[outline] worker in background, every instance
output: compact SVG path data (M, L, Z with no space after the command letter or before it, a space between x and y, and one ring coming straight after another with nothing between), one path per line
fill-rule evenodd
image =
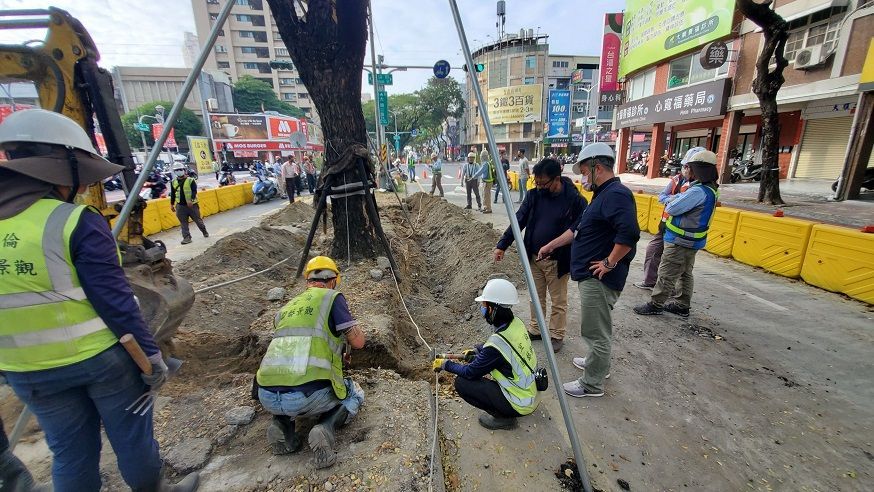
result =
M295 418L300 417L318 417L318 422L309 433L308 443L315 455L315 468L326 468L336 463L335 432L357 414L364 401L364 394L360 386L344 376L343 367L350 362L349 355L344 349L347 345L355 350L362 349L365 343L365 334L350 312L344 296L335 290L340 280L340 272L334 261L326 256L317 256L308 262L305 270L306 290L280 309L274 320L274 335L257 373L258 397L264 409L273 414L273 420L267 430L267 439L274 455L294 453L302 447L302 440L296 432Z
M219 175L221 168L221 167L218 162L214 159L211 162L211 168L214 174L217 181L219 180Z
M640 282L632 284L636 287L646 290L651 290L655 286L658 275L658 270L664 248L664 241L665 223L669 216L667 212L663 211L657 233L648 244L645 254L644 267L644 279ZM669 182L657 198L659 202L666 205L678 194L689 188L688 173L688 159L694 154L702 150L707 150L702 147L693 147L687 151L681 162L681 172L671 177Z
M440 197L444 197L444 191L442 185L442 169L443 161L437 153L433 153L431 156L431 160L430 169L432 173L432 185L430 193L433 197L435 190L439 189Z
M0 163L0 308L0 368L15 393L37 418L53 455L52 472L54 491L99 491L100 485L101 426L115 452L123 480L135 491L194 491L199 479L195 472L173 487L161 479L162 462L153 433L152 409L142 417L124 409L150 389L157 391L166 381L168 369L144 320L119 261L118 247L104 217L93 208L73 204L77 194L84 193L88 186L125 169L102 158L83 129L68 117L38 108L10 114L0 126L0 145L9 160ZM132 334L151 362L152 374L146 377L117 339L127 333Z
M416 159L413 151L412 150L407 153L407 167L409 177L411 182L416 181Z
M506 180L508 187L508 191L511 186L509 179L508 172L510 168L510 164L508 159L507 159L505 150L501 149L499 153L502 171L507 179ZM498 195L500 195L502 191L499 183L496 182L494 203L496 204L498 199ZM504 198L502 195L502 203L504 202Z
M524 199L527 192L527 184L530 173L530 164L525 155L525 149L520 149L517 156L520 168L519 179L519 199L517 203L521 203Z
M506 279L492 279L487 282L481 295L474 300L480 304L480 312L494 331L483 344L469 350L464 354L475 357L469 364L463 364L437 357L433 362L434 371L446 370L458 376L455 380L455 390L466 402L486 412L479 416L479 424L488 429L511 429L517 426L517 417L531 414L538 407L537 392L533 368L537 365L536 355L523 322L513 315L512 306L519 303L518 293L514 285ZM484 379L489 374L492 379Z
M587 205L586 199L582 197L570 178L561 176L563 165L554 159L547 158L534 166L535 190L528 194L516 213L520 229L524 229L523 241L530 261L533 276L540 303L545 313L547 309L547 291L551 302L549 329L553 350L556 354L561 350L566 333L568 296L567 290L570 268L571 246L567 245L553 250L550 255L536 259L541 248L567 231L574 228ZM514 241L512 230L508 227L496 245L494 261L501 261L506 250ZM531 303L531 319L528 333L532 340L541 340L541 332L538 327L534 307Z
M475 152L471 151L467 157L467 163L463 166L462 175L465 185L467 196L467 205L464 209L472 209L471 193L475 196L479 211L483 210L479 191L479 179L480 167L475 163L476 157Z
M316 182L316 170L312 160L309 155L304 155L303 160L303 170L306 175L307 188L310 194L314 194L315 190Z
M479 176L483 182L483 197L484 207L482 211L484 214L488 214L492 213L491 193L495 179L495 169L494 165L491 161L489 154L485 146L484 145L480 154L480 163Z
M188 244L192 242L188 222L189 218L195 223L202 233L204 238L208 238L209 234L201 217L197 196L197 183L195 179L187 175L185 165L178 164L173 166L174 178L171 182L170 199L170 205L171 211L175 212L176 216L180 223L180 227L183 238L180 244Z
M624 287L640 234L634 198L631 192L614 174L615 153L606 143L592 143L582 149L573 168L574 174L582 174L592 186L594 194L592 201L582 214L578 224L542 248L538 256L542 258L564 245L571 244L571 279L578 282L581 304L581 336L589 348L588 356L575 358L571 361L578 368L585 371L583 376L576 380L563 384L564 393L574 397L601 397L604 393L604 382L609 377L612 341L612 311Z
M289 203L293 203L296 190L296 186L295 182L299 168L294 161L294 156L289 156L283 164L281 168L279 180L285 183L285 187Z
M658 271L658 279L652 293L650 302L634 307L634 312L641 315L660 315L663 310L684 317L689 317L694 280L692 273L697 252L705 247L709 228L718 197L718 172L716 168L716 155L712 152L702 149L688 156L689 178L691 184L686 191L673 197L666 206L665 211L669 216L665 224L665 247Z

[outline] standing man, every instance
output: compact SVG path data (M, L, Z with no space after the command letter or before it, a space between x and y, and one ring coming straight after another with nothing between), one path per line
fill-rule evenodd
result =
M534 166L536 192L528 194L516 213L520 229L524 229L523 241L531 263L532 272L541 306L546 313L546 296L548 291L551 302L549 329L554 352L560 352L566 334L567 314L567 288L570 269L571 245L555 248L550 254L533 261L544 246L575 227L587 204L570 179L561 176L562 166L558 161L547 158ZM508 228L496 245L494 261L501 261L506 250L513 242L512 230ZM541 336L532 302L529 335L533 340L540 340Z
M276 180L277 187L281 198L287 198L286 189L286 184L284 179L282 179L282 170L283 162L278 159L274 161L273 170Z
M161 479L163 465L153 433L152 408L141 416L125 409L150 389L157 392L168 378L168 368L138 306L119 260L117 245L105 218L92 208L73 204L77 194L85 193L86 187L125 169L102 158L83 129L68 117L39 108L10 114L0 126L0 146L9 160L0 161L0 243L4 263L0 293L0 368L15 393L36 416L52 454L52 481L55 492L100 491L101 427L111 444L123 479L132 490L189 492L197 489L198 473L191 474L174 486ZM146 377L117 339L131 333L151 363L152 374Z
M665 210L669 216L665 224L664 242L666 243L658 271L658 277L650 301L634 308L634 312L641 315L659 315L663 310L688 318L693 290L693 276L692 272L697 252L705 247L707 235L718 197L718 172L716 168L716 154L706 150L699 150L688 157L690 186L685 192L674 196L668 203ZM679 286L675 293L675 286L679 280Z
M214 158L211 162L211 167L217 181L219 180L220 165L218 163Z
M581 302L581 336L590 348L588 356L573 358L573 364L586 372L579 379L563 384L564 392L573 397L599 397L604 395L604 381L609 376L612 338L612 310L624 286L640 233L636 215L636 205L631 191L622 184L613 172L615 157L612 149L605 143L592 143L582 149L572 172L585 176L592 185L594 193L592 203L585 209L575 230L569 230L540 250L540 257L553 252L558 247L572 243L571 258L571 278L578 282Z
M191 218L200 230L205 238L209 237L206 227L201 217L197 197L197 183L195 179L187 175L185 166L177 163L174 167L175 180L171 181L170 202L171 211L174 211L179 221L183 239L180 244L188 244L192 242L187 219Z
M462 179L464 179L467 196L467 205L465 209L472 209L471 193L475 196L478 207L478 210L482 211L482 205L479 193L479 179L478 179L480 170L475 162L476 156L475 151L470 151L467 157L467 162L463 167L463 175Z
M294 196L296 189L296 166L293 156L289 156L287 160L283 164L281 168L280 180L284 182L289 203L294 203Z
M295 420L298 416L319 417L319 422L309 431L308 442L315 455L315 468L327 468L336 462L335 431L354 417L364 401L364 391L350 378L344 377L343 367L351 362L347 346L357 350L364 348L365 335L350 312L344 296L335 290L340 281L339 270L332 258L318 255L308 262L305 270L306 290L286 304L275 316L274 325L275 332L257 372L258 396L263 408L274 416L267 430L267 439L274 455L298 452L303 441L295 431Z
M488 214L492 213L491 200L491 193L495 177L495 171L494 166L490 159L486 146L483 146L480 155L480 162L481 166L479 172L479 176L483 182L483 200L485 205L482 211L484 214Z
M431 157L432 162L430 166L430 169L432 173L432 185L430 193L433 196L435 189L439 189L440 197L444 197L444 192L441 181L442 179L442 160L437 153L433 153Z
M656 283L659 265L663 254L664 242L665 223L669 216L667 212L663 211L657 234L653 238L647 245L644 263L644 278L641 282L632 284L636 287L646 290L652 290ZM688 150L681 162L682 166L681 173L671 177L669 182L658 197L659 202L665 205L671 201L675 195L685 191L689 188L688 173L688 158L699 151L706 150L702 147L695 147Z
M311 195L315 193L316 177L316 172L315 167L310 157L305 155L303 158L304 170L306 174L307 186L308 190Z
M519 179L519 199L517 203L520 203L524 200L527 193L527 183L530 173L529 162L525 155L525 149L519 149L517 156L520 168Z
M506 156L505 150L501 149L499 152L501 164L502 169L505 177L507 177L508 189L510 186L509 179L507 176L507 172L509 171L510 167L509 161ZM501 188L499 184L496 184L495 193L494 203L497 204L498 196L501 192ZM504 198L502 195L502 203L504 202Z
M416 181L416 161L415 156L412 150L408 152L407 159L407 163L408 173L411 182Z

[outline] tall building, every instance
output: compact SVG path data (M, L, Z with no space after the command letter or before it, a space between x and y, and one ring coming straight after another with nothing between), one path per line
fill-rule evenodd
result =
M194 33L188 32L184 32L183 45L183 59L186 68L192 68L201 50L198 38Z
M113 84L116 92L116 98L120 103L119 108L122 113L127 113L146 103L157 101L176 101L185 81L191 70L187 68L147 67L129 67L117 66L112 69ZM185 107L202 116L202 108L208 99L215 99L216 111L225 112L233 111L233 102L228 77L220 72L204 72L185 102Z
M268 6L263 0L234 0L236 4L232 8L231 13L205 63L205 68L209 70L221 70L228 74L232 83L244 75L250 75L271 85L279 99L302 109L309 117L317 118L313 104L297 70L273 69L268 65L271 60L290 61L289 52L281 38ZM198 39L205 40L219 14L222 4L217 0L191 0L195 21Z
M578 153L585 142L601 141L613 145L615 141L615 134L612 130L613 107L598 106L599 96L598 88L599 64L599 56L563 55L548 55L547 90L569 90L571 95L570 100L570 111L571 131L568 139L550 139L549 146L554 153ZM594 118L594 124L585 121L589 116ZM544 112L548 114L549 107Z

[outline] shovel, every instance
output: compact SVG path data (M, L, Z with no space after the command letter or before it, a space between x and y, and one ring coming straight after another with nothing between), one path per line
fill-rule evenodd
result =
M119 340L140 369L145 375L152 375L152 367L151 363L134 337L130 334L125 334ZM157 391L150 388L151 389L139 397L124 410L131 411L136 415L145 416L148 411L152 408ZM174 375L182 365L182 361L171 357L166 360L166 364L168 368L168 379Z

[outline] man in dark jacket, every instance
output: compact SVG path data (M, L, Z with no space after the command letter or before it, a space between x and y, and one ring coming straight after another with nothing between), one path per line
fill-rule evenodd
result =
M523 241L530 259L535 258L542 247L562 235L566 231L575 227L587 204L570 179L561 176L562 166L558 161L548 158L535 165L533 170L536 188L532 193L528 193L516 214L520 228L524 229ZM558 352L562 347L566 331L567 315L567 288L570 263L571 247L567 245L556 249L549 255L531 263L532 271L541 306L546 311L546 293L549 292L551 303L549 330L554 352ZM494 254L495 261L501 261L506 250L513 241L512 230L508 228L497 244ZM528 333L533 340L540 340L541 336L532 304L531 309L531 326Z

